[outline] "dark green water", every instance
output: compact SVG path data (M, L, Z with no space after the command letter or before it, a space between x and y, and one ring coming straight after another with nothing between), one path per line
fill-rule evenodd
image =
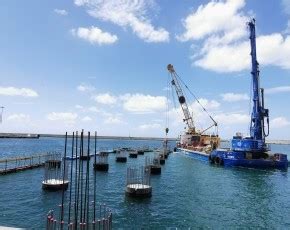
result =
M140 156L136 159L128 159L127 164L115 164L115 157L112 153L109 157L110 168L108 173L97 173L97 200L108 205L113 210L113 229L168 229L172 228L185 229L246 229L250 228L277 229L290 229L290 189L289 172L256 170L233 168L224 168L213 166L175 153L170 155L162 169L162 174L158 176L152 176L151 181L153 188L152 198L140 201L126 198L124 193L127 165L144 165L144 156ZM42 168L0 177L0 226L10 226L31 229L44 229L47 212L51 209L55 209L60 202L61 194L42 191L41 184L44 172ZM13 156L55 150L62 150L64 143L63 139L44 138L37 140L26 140L14 139L0 140L0 157ZM129 141L103 140L98 142L98 146L112 148L120 146L127 146L136 147L141 146L160 147L162 142L154 141ZM290 155L290 145L272 145L272 151L277 152L283 152Z

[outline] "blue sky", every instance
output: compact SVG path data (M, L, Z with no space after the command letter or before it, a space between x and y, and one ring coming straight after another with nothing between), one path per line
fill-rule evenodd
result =
M182 115L179 107L175 108L171 95L169 99L169 111L167 107L167 83L169 78L166 68L167 64L172 63L176 71L219 123L219 134L224 138L229 138L238 131L247 134L249 126L249 104L251 80L250 75L250 50L246 23L253 15L257 21L257 49L261 70L261 84L266 90L266 107L270 109L270 139L290 139L290 109L289 105L290 93L290 0L240 0L208 1L124 0L120 1L108 0L61 0L47 1L29 0L25 1L3 0L0 4L0 22L1 26L0 47L0 105L5 106L0 132L62 133L83 128L92 131L97 130L100 135L163 136L167 115L169 119L170 136L175 137L183 130ZM198 129L206 128L211 123L192 97L187 97Z

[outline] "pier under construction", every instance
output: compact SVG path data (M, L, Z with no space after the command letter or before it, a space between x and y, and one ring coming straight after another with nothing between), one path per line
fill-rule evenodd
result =
M19 172L22 171L36 168L43 167L48 159L50 159L57 155L59 154L54 152L54 153L48 152L50 153L37 154L19 157L8 158L0 160L0 175L2 175Z

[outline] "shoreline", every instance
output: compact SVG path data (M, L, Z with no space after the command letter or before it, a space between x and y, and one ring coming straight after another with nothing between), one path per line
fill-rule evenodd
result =
M97 136L98 139L103 139L124 140L160 140L160 141L164 140L164 137L140 137L122 136ZM39 134L39 137L50 137L59 138L63 138L66 136L62 134ZM178 139L176 138L166 138L170 141L175 141ZM68 135L69 138L73 137L71 136L73 135ZM87 137L87 135L84 135L84 137ZM92 138L95 135L91 135Z
M37 139L42 137L53 138L63 138L66 136L63 134L42 134L24 133L0 133L0 139L10 138L14 138L25 139L23 138L32 139ZM141 137L121 136L97 136L98 139L102 139L125 140L156 140L160 141L164 140L164 137ZM178 139L176 138L166 138L170 141L175 141ZM68 138L72 138L72 135L70 134L69 133ZM87 135L84 135L84 137L87 137ZM95 135L91 135L92 138Z
M23 139L21 138L33 139L37 139L42 137L55 138L63 138L66 136L62 134L45 134L25 133L0 133L0 139L11 138L16 138ZM104 139L123 140L155 140L160 141L164 140L164 137L141 137L121 136L98 136L98 139ZM269 144L290 145L290 140L266 140L266 143ZM179 138L174 138L170 137L172 138L166 138L170 141L177 141L178 139ZM223 142L230 142L230 140L226 139L224 139L220 141ZM72 135L68 135L69 138L72 138Z

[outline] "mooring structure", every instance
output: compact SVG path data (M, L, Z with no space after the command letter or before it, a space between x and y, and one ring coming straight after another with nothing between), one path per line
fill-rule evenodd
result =
M60 190L65 190L67 189L69 184L68 175L67 164L66 159L63 159L63 161L55 160L49 160L45 162L44 176L44 180L42 182L42 188L45 190L55 191Z
M161 170L160 159L158 155L152 157L146 156L145 159L145 167L151 168L150 169L150 173L153 175L157 175L161 174Z
M135 151L130 151L129 154L129 158L137 158L138 156L138 152L134 150Z
M116 154L116 162L126 163L127 161L127 151L126 151L120 150L122 151L117 151Z
M152 195L152 187L150 183L150 169L151 168L142 166L138 168L136 167L131 167L127 168L126 188L125 193L127 196L132 197L144 198L153 196Z
M109 169L108 157L108 153L106 152L99 152L95 157L95 161L93 165L94 169L94 170L98 171L102 171L107 172Z

